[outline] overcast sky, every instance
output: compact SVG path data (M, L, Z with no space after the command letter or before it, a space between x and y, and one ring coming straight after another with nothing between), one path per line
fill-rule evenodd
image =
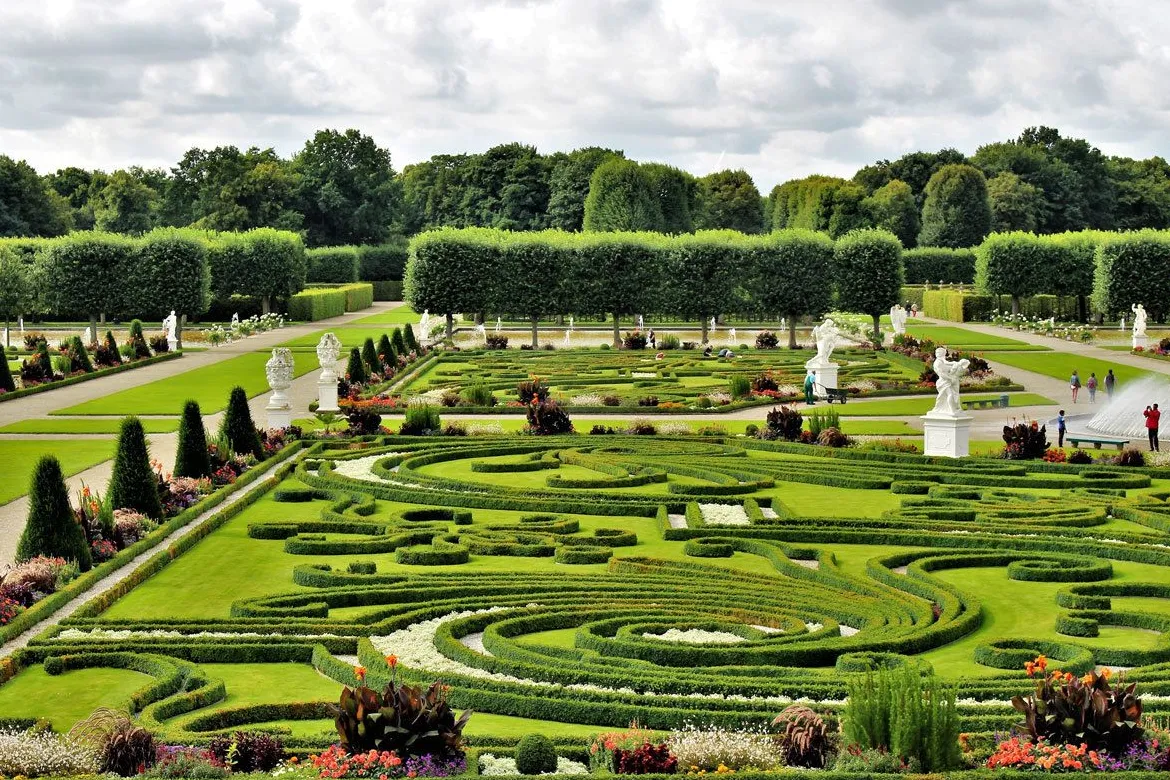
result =
M1025 126L1045 123L1090 140L1109 154L1170 156L1170 16L1157 10L1168 0L0 0L0 153L27 160L43 173L69 164L110 169L133 164L170 167L190 146L271 146L287 156L319 127L358 127L391 149L397 169L437 153L479 151L509 140L535 144L543 153L594 144L623 149L634 159L667 161L701 175L725 167L745 167L764 192L783 180L814 173L850 175L862 164L916 150L952 146L970 154L981 143L1015 136Z

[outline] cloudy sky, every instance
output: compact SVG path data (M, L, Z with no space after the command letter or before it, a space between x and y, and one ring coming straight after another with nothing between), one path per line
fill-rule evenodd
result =
M319 127L358 127L392 150L396 168L438 153L477 151L508 140L533 144L544 152L597 144L622 149L635 159L667 161L701 175L722 167L745 167L764 191L780 181L813 173L849 175L862 164L914 150L953 146L966 152L1041 122L1088 139L1110 154L1170 156L1170 51L1166 15L1154 12L1160 0L0 0L0 153L26 159L44 173L69 164L110 169L133 164L170 167L190 146L269 146L290 155Z

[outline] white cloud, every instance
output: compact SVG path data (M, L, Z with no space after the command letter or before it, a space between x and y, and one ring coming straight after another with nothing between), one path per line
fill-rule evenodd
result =
M0 153L26 158L42 171L72 164L110 168L131 164L172 166L191 145L273 146L289 155L320 127L358 127L392 150L397 167L440 153L474 151L517 139L548 152L592 144L621 148L636 159L663 160L703 175L718 165L746 167L763 191L784 179L816 172L847 175L867 162L913 150L952 146L969 153L982 143L1014 136L1026 125L1042 123L1088 139L1107 152L1138 156L1165 155L1170 98L1162 87L1170 68L1169 23L1139 0L820 0L815 3L777 3L766 0L307 0L3 0L0 4Z

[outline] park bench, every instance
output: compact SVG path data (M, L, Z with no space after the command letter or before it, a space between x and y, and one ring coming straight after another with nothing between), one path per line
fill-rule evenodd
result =
M1129 440L1109 437L1097 438L1079 435L1066 435L1066 439L1070 442L1073 447L1080 447L1082 443L1089 444L1093 444L1094 449L1101 449L1103 444L1114 445L1117 450L1122 450Z
M1011 398L1007 395L1002 395L998 398L992 399L970 400L960 402L963 408L966 409L1008 408Z
M843 388L826 388L824 390L827 403L831 404L835 400L843 404L847 403L848 393L847 389Z

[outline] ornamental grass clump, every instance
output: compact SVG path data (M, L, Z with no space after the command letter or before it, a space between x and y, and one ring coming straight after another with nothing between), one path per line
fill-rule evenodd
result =
M1049 446L1046 436L1046 426L1040 426L1036 420L1029 422L1021 422L1003 427L1002 439L1006 443L1001 456L1006 459L1019 460L1043 458Z
M151 732L135 724L125 712L103 707L96 710L86 719L76 724L69 733L69 737L77 743L88 747L98 757L101 773L113 773L125 778L140 774L153 765L156 759L156 745Z
M440 415L437 408L426 404L414 404L407 408L403 422L399 430L399 435L421 436L438 434L442 429Z
M785 762L788 766L819 769L826 767L832 747L832 741L824 721L816 712L802 705L792 705L787 708L773 721L773 725L782 729L779 740L784 752Z
M916 667L902 666L891 669L886 668L853 677L848 684L849 695L842 717L843 742L853 749L886 751L922 772L938 772L956 768L961 764L955 687L945 685L935 676L924 678Z
M539 401L534 400L527 407L526 413L527 423L524 432L535 435L556 435L573 433L574 429L569 415L562 407L553 400Z

